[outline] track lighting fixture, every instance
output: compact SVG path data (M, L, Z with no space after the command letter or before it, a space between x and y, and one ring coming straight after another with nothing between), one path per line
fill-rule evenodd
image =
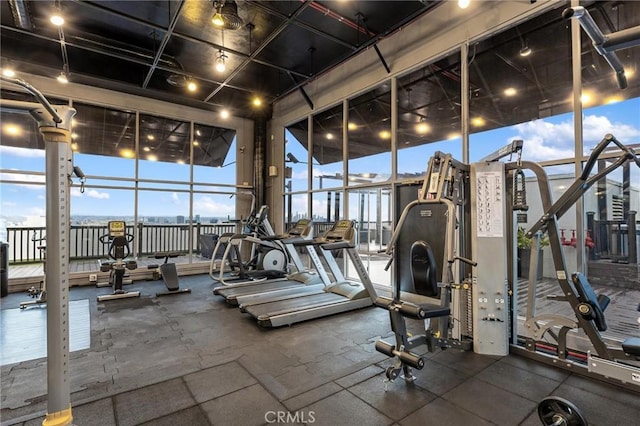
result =
M63 70L57 77L58 82L65 84L68 83L68 79L67 75Z
M215 1L214 0L213 5L215 12L214 17L213 15L212 21L213 25L217 27L223 27L225 23L224 19L221 13L222 9L224 5L224 1Z
M225 60L226 62L227 57L223 51L219 50L217 55L215 67L216 71L220 72L224 72L226 69L226 65Z
M525 41L522 46L521 50L520 51L520 56L524 57L529 56L532 52L531 48L528 46L528 42Z

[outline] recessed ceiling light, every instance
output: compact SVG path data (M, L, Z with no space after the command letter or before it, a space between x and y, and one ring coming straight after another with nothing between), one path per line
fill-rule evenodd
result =
M194 146L199 146L199 142L196 140L194 140L193 143Z
M149 152L151 150L150 147L145 147L142 149L146 152Z
M8 135L13 136L17 136L21 134L21 127L17 125L13 124L6 124L4 127L4 132Z
M470 4L470 0L458 0L458 4L459 8L464 9L466 9Z
M187 84L187 89L191 92L195 92L197 89L197 84L193 81L189 81Z
M155 136L152 134L148 134L147 137L147 139L151 141L155 140Z
M220 111L220 117L224 119L225 119L229 118L230 114L228 110L224 109Z
M153 154L149 154L147 157L147 160L150 161L156 161L158 160L157 156Z
M58 13L56 11L50 18L50 22L55 25L58 26L62 26L64 23L65 22L63 17Z
M3 68L2 73L5 77L15 77L15 72L13 69L9 68Z
M515 88L511 87L507 88L506 88L503 93L507 96L514 96L517 92Z
M78 134L76 133L72 133L71 136L72 140L73 138L74 140L78 138Z
M431 130L429 125L425 122L419 122L415 127L416 132L419 134L425 134L429 132Z
M380 132L379 133L379 137L382 139L387 139L391 138L391 133L389 131L385 130L384 130Z
M71 148L73 151L77 151L78 149L78 144L74 142L74 143L71 144Z
M476 117L471 119L471 124L477 127L478 127L482 126L486 124L486 121L481 117Z
M353 123L354 122L349 122L348 125L348 130L356 130L358 128L357 124Z
M135 156L133 151L129 149L124 149L120 151L121 156L127 158L134 158L134 156Z
M332 140L334 138L333 134L329 133L328 134L327 132L326 137L328 140Z
M260 98L259 97L255 97L252 102L254 106L261 106L262 104L262 102Z

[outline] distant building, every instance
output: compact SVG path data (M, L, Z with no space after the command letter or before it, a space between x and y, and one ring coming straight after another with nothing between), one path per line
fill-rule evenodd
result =
M179 224L184 224L185 222L185 216L181 215L178 215L176 218L176 222Z
M196 215L195 216L195 221L196 223L200 223L200 215L198 214Z

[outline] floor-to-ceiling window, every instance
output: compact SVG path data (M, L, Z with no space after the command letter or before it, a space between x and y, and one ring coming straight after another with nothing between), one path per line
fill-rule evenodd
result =
M70 256L73 262L86 262L81 271L97 270L96 259L106 259L107 248L97 240L107 232L107 222L111 220L125 220L134 239L131 244L132 257L145 258L161 251L178 251L181 255L175 263L205 261L202 236L213 235L236 229L230 219L247 218L250 209L237 209L237 205L251 205L251 189L238 188L236 168L236 130L189 121L188 117L181 119L139 112L123 107L118 108L74 100L71 104L77 111L71 129L73 164L80 167L86 176L84 185L74 176L70 193L71 229ZM8 259L12 265L37 261L32 236L42 232L45 226L44 177L44 142L32 117L2 110L2 241L8 241L15 254ZM30 96L3 90L2 98L31 101ZM66 100L50 99L53 104L69 104Z

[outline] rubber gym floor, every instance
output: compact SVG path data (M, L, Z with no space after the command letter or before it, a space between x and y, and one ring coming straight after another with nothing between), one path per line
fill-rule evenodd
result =
M109 293L109 288L78 287L70 289L71 351L70 372L74 425L261 425L265 424L364 425L539 425L536 404L549 394L564 397L579 407L591 425L640 425L640 394L514 355L495 357L451 350L428 353L425 369L415 372L416 382L410 385L399 379L384 386L384 369L393 362L373 349L376 339L391 336L388 313L379 308L366 309L275 329L262 329L249 317L212 294L213 284L208 275L181 277L181 287L191 287L193 293L157 298L154 293L165 288L161 281L138 281L126 289L141 290L141 297L97 303L96 295ZM13 293L1 300L2 315L1 420L3 425L41 425L47 404L46 359L42 356L44 324L38 322L46 308L16 309L26 293Z

